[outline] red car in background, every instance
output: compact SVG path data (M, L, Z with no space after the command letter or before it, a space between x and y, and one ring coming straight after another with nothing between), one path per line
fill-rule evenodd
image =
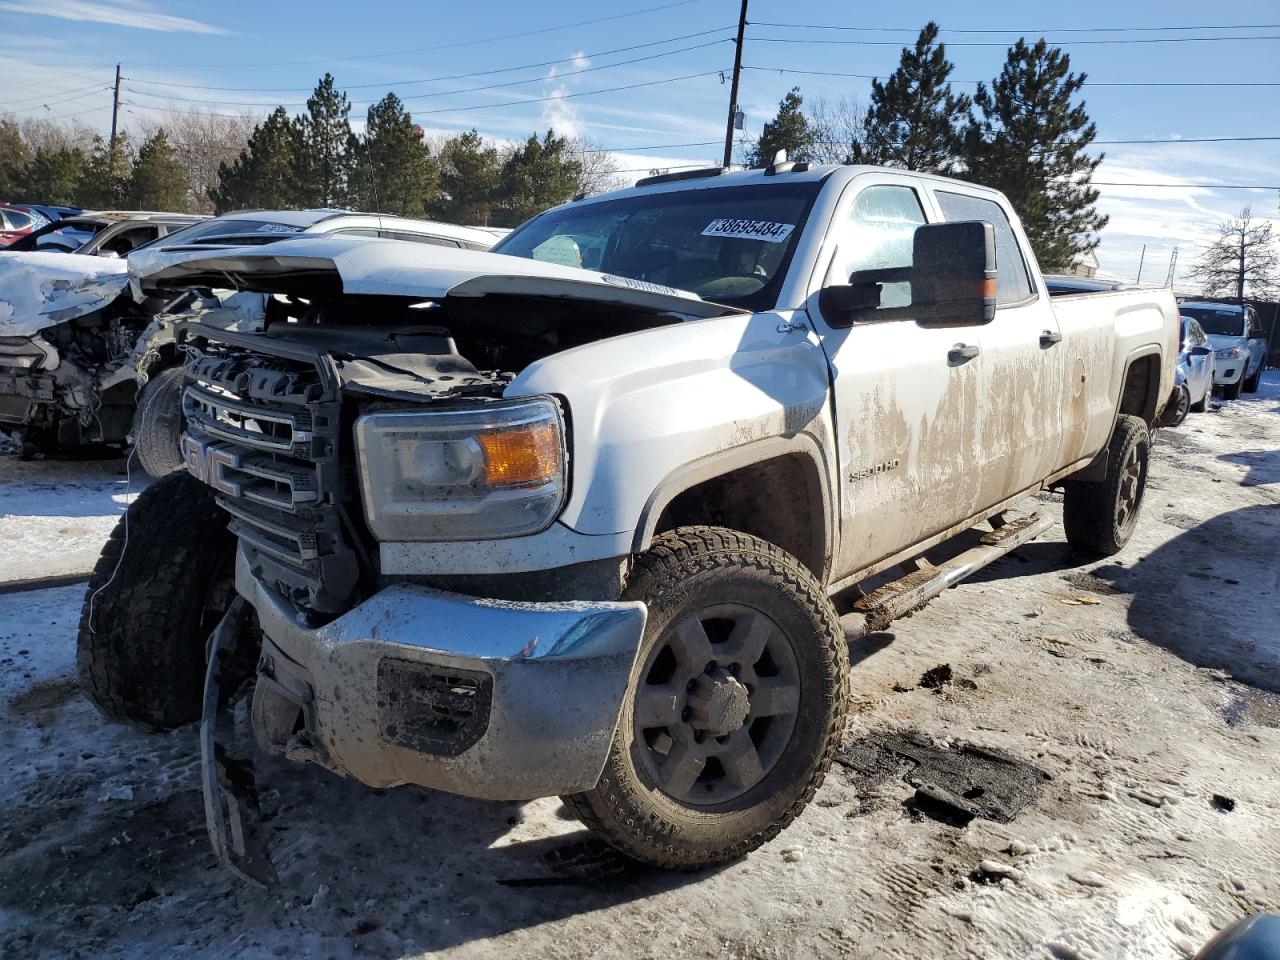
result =
M11 204L0 204L0 247L5 247L17 239L44 225L48 222L43 216L27 208Z

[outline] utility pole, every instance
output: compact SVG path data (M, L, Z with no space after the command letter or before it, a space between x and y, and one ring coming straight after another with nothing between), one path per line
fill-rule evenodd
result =
M116 67L115 74L111 128L109 148L109 156L114 157L117 139L117 125L120 100L121 68L119 62Z
M1140 285L1145 257L1146 244L1143 244L1142 251L1140 257L1140 262L1138 267L1137 276L1135 281L1135 285Z
M723 165L726 169L730 166L731 160L735 119L738 108L737 104L745 28L747 21L748 0L742 0L736 40L735 60L732 77L725 141Z

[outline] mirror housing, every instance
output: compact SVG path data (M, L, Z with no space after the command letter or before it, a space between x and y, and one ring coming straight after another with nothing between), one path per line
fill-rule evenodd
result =
M822 291L820 304L825 315L851 324L858 321L912 319L922 326L950 327L986 324L994 318L996 306L996 261L994 229L987 221L959 221L920 225L913 234L913 266L852 272L847 285L831 285ZM910 282L912 304L901 307L880 307L882 284Z

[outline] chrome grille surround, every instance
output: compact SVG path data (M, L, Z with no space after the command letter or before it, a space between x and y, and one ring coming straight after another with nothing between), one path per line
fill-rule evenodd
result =
M187 423L182 448L188 471L214 488L217 503L231 516L230 528L244 547L258 577L296 605L323 615L339 612L348 604L359 576L359 564L344 528L339 450L342 413L337 379L326 356L316 350L269 337L238 334L193 325L188 337L183 411Z

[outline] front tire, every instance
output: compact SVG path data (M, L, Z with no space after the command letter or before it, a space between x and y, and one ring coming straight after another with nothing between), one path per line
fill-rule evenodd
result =
M1185 383L1178 385L1170 402L1169 411L1166 417L1165 425L1169 427L1176 427L1182 424L1192 408L1189 389Z
M841 740L848 699L848 656L838 617L817 580L797 560L773 544L734 531L711 527L686 527L662 534L637 562L623 596L647 602L649 614L633 685L626 695L602 779L591 791L562 798L587 826L630 857L665 868L697 868L737 859L776 836L803 810L823 780Z
M184 370L181 366L162 369L148 381L142 392L135 427L135 448L140 462L148 474L157 479L177 472L184 467L180 446L183 428L182 397Z
M191 722L201 715L206 645L212 631L233 597L234 538L227 528L227 515L215 505L211 489L186 474L177 474L152 484L129 507L103 549L90 582L82 610L77 641L77 664L81 688L106 719L169 729Z
M1240 396L1243 382L1243 378L1232 384L1223 384L1221 390L1223 399L1228 401L1237 400Z
M1256 393L1259 388L1260 380L1264 364L1260 362L1257 370L1249 378L1242 378L1242 387L1244 392L1249 393Z
M1128 542L1136 525L1145 490L1149 465L1150 433L1144 421L1136 416L1122 415L1118 418L1109 444L1106 477L1100 481L1068 481L1064 486L1063 522L1068 542L1074 547L1085 552L1102 556L1113 556Z

